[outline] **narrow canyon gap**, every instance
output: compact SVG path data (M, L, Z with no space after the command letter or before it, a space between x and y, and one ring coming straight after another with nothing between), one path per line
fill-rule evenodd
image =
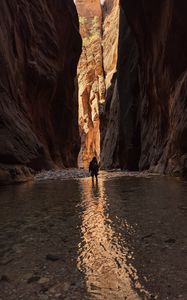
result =
M103 168L109 169L118 167L129 170L147 170L179 176L186 176L187 153L186 134L187 130L186 97L186 59L187 55L186 34L186 2L182 0L179 4L176 0L168 0L163 3L154 0L141 2L131 1L106 0L102 6L100 1L76 1L79 17L79 21L74 2L70 0L66 1L55 0L25 1L2 1L0 5L1 10L0 51L1 68L0 74L0 176L2 184L27 179L33 171L78 166L87 167L92 156L97 155ZM79 87L77 91L77 76L78 76ZM79 22L82 41L79 33Z
M83 52L79 64L78 72L79 86L79 122L82 145L79 157L82 166L87 166L92 156L96 155L100 160L102 168L109 169L118 167L128 170L147 170L155 172L171 174L177 176L186 176L187 164L187 128L186 69L187 65L186 24L186 1L181 1L179 5L175 0L169 0L165 2L147 1L143 2L129 1L105 1L103 6L99 0L93 1L76 1L81 27L81 34L83 38Z
M187 300L187 196L187 181L183 180L187 173L187 88L186 84L187 74L187 35L186 0L17 0L0 0L0 300L92 300ZM92 180L88 171L88 163L96 155L101 164L98 180Z
M78 10L81 35L83 39L83 49L78 68L79 98L79 121L81 140L81 150L79 156L79 166L88 167L89 162L95 155L100 161L102 167L109 168L118 166L117 150L118 136L118 108L116 80L117 57L118 45L119 17L119 1L115 0L105 1L103 6L99 0L93 1L81 1L77 0L76 5Z

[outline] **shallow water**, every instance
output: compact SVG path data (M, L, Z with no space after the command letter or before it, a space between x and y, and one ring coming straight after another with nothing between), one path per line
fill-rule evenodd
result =
M46 172L37 177L36 181L18 186L0 187L0 194L1 207L0 214L0 299L4 300L19 299L30 300L45 299L126 299L130 300L141 299L159 299L164 300L187 299L187 196L187 183L171 178L138 173L102 172L99 177L98 185L93 186L91 180L84 171L71 170L56 172Z

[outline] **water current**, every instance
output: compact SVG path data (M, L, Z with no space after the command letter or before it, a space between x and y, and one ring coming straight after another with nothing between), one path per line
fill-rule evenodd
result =
M101 172L98 183L93 185L91 180L86 172L75 170L54 172L46 172L38 176L35 181L20 185L0 187L0 300L77 299L135 300L140 299L158 299L162 300L187 299L187 183L174 178L139 173Z

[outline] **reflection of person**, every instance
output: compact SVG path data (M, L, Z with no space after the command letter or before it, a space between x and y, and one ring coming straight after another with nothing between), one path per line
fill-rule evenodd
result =
M90 163L89 166L89 172L91 172L92 180L94 183L94 176L96 179L96 184L98 181L98 177L97 179L99 170L99 165L97 161L97 159L95 156Z

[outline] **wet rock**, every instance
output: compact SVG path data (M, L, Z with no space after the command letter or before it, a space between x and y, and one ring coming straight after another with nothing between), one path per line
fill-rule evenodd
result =
M34 276L32 272L28 272L30 273L27 273L23 275L23 279L24 281L28 281L30 278Z
M55 285L51 287L50 286L49 293L54 294L56 294L60 286L61 285L57 284Z
M31 180L33 180L34 176L34 171L24 166L17 165L1 164L0 162L0 185L4 185L16 183L22 183Z
M70 283L68 282L64 282L63 285L63 289L66 293L68 291L70 287Z
M179 209L183 211L187 211L187 206L183 205L184 206L178 206L178 210Z
M164 243L173 244L176 242L176 239L170 238L164 241L166 242Z
M0 265L4 265L4 266L9 264L10 263L15 259L13 258L7 258L9 257L5 258L1 260L0 261Z
M141 238L143 240L147 239L153 236L153 233L146 235Z
M60 257L58 255L48 254L47 256L46 254L46 259L50 261L54 261L53 262L60 260Z
M44 228L41 228L41 232L45 234L48 233L48 229L46 227L42 227Z
M40 297L41 300L48 300L49 299L48 295L41 294Z
M39 276L33 276L27 280L27 283L30 284L36 282L37 282L41 279L40 278Z
M48 286L43 286L40 291L40 292L44 294L48 292L49 288Z
M62 295L63 294L59 293L55 295L55 298L58 298L62 296Z
M43 284L48 283L50 279L46 277L41 277L38 282L39 284Z
M2 275L0 279L0 281L5 282L9 282L10 280L8 276L6 275Z

